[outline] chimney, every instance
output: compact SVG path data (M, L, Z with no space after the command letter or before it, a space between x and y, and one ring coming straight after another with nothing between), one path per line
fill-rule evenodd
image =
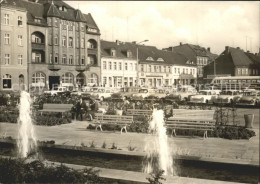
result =
M182 46L182 42L180 42L180 46Z
M247 52L248 53L250 53L249 49Z
M229 46L225 46L225 54L229 53Z
M237 47L237 49L240 49L240 47Z
M210 52L210 47L209 48L208 46L207 51Z
M116 40L116 44L119 45L120 43L120 41L118 40Z

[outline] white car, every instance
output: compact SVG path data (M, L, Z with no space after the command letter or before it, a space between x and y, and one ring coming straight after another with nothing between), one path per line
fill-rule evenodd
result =
M212 103L215 99L216 97L217 99L218 91L212 90L203 90L199 91L199 94L195 95L190 97L190 102L193 103L203 103L207 104Z
M113 92L112 93L111 89L104 89L100 88L96 90L95 90L92 92L90 92L90 95L95 98L103 101L106 97L107 98L111 97L111 96Z
M145 98L151 95L151 93L149 93L149 90L145 88L143 88L139 90L138 93L131 94L133 95L131 96L135 98L136 97L139 98L137 97L141 98Z
M234 90L227 90L229 91L224 91L220 92L220 93L217 98L213 100L213 103L218 104L235 104L238 100L241 96L242 98L242 93L240 91Z
M44 91L44 95L45 94L57 95L59 93L63 93L67 91L68 91L67 87L59 87L57 88L52 90L46 91Z

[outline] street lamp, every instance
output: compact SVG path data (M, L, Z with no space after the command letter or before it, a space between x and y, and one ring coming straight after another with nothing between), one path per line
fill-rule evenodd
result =
M150 40L145 40L141 41L137 43L136 42L137 48L137 78L136 82L137 84L137 88L139 85L139 53L138 44L145 43L143 42L147 42Z

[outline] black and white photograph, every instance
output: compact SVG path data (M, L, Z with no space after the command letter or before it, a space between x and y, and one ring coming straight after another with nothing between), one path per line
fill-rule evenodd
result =
M234 184L245 183L260 184L259 155L260 74L260 1L147 1L33 0L0 0L0 184L22 183L26 184L45 183L65 184L70 183L95 184Z

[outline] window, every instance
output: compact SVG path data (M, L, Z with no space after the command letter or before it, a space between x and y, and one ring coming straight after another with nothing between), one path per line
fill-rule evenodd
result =
M185 73L185 69L183 67L183 75Z
M44 43L44 35L42 35L42 34L38 32L39 33L33 33L32 36L32 43Z
M89 49L93 49L97 48L97 42L93 39L89 39L91 40L88 40L87 44L89 45L87 45Z
M62 58L62 64L66 64L66 55L63 55Z
M188 69L186 67L186 74L188 74Z
M107 77L103 77L103 86L105 87L107 83Z
M4 58L5 62L5 65L9 65L10 63L10 54L5 54L5 60Z
M18 35L18 45L21 46L22 46L22 35Z
M159 68L159 72L161 72L161 66L157 67Z
M22 55L18 55L18 65L22 65L23 63L23 56Z
M50 54L50 64L54 63L53 62L53 56L54 55Z
M116 56L116 52L113 48L111 51L111 56Z
M130 58L132 57L132 52L131 51L127 51L127 57Z
M79 48L79 38L76 38L76 47Z
M192 74L192 69L190 69L190 74Z
M57 64L59 63L59 59L58 54L55 54L55 56L54 63Z
M10 74L5 74L3 77L3 87L4 89L8 89L12 88L12 86L11 82L12 78Z
M32 86L40 86L44 87L45 85L45 75L41 72L36 72L38 73L34 73L32 76Z
M140 66L141 73L142 72L144 72L144 67L142 63Z
M36 19L35 17L34 22L38 23L41 23L41 19L37 18Z
M155 65L154 68L154 72L157 72L156 67Z
M180 74L180 68L178 68L178 74Z
M69 60L69 65L73 65L73 57L74 56L70 55Z
M171 73L171 68L172 67L168 66L168 72Z
M57 27L58 27L58 21L55 17L54 19L54 26Z
M117 62L114 62L114 70L117 70Z
M152 66L150 65L148 65L148 71L151 72L152 68Z
M81 65L85 65L85 56L83 54L81 60Z
M5 44L10 44L10 34L6 33L5 32L4 40Z
M69 47L73 47L73 38L71 36L69 39Z
M18 16L18 26L22 26L22 17L20 16Z
M107 69L107 65L106 61L103 61L103 69L106 70Z
M55 35L54 40L54 44L57 45L58 45L58 37L59 36Z
M73 74L70 73L66 73L62 75L62 83L72 83L73 85L73 78L74 78Z
M176 70L178 69L174 68L174 73L176 74L177 71Z
M62 38L62 46L64 46L65 48L66 44L66 37L64 35Z
M112 62L109 62L109 70L112 70Z
M81 41L81 48L86 48L84 47L85 41L84 43L84 38L82 38Z
M164 71L166 74L166 66L164 66Z
M4 17L4 23L5 25L9 25L10 21L9 23L10 20L10 18L9 14L5 14Z
M125 70L128 70L128 63L125 63Z
M76 64L79 65L80 65L80 58L78 54L76 57Z
M137 68L137 63L135 63L135 69L134 69L136 72Z
M119 62L119 70L122 70L122 64L123 63Z
M33 52L32 55L32 62L37 63L41 63L42 61L41 53L37 52Z

